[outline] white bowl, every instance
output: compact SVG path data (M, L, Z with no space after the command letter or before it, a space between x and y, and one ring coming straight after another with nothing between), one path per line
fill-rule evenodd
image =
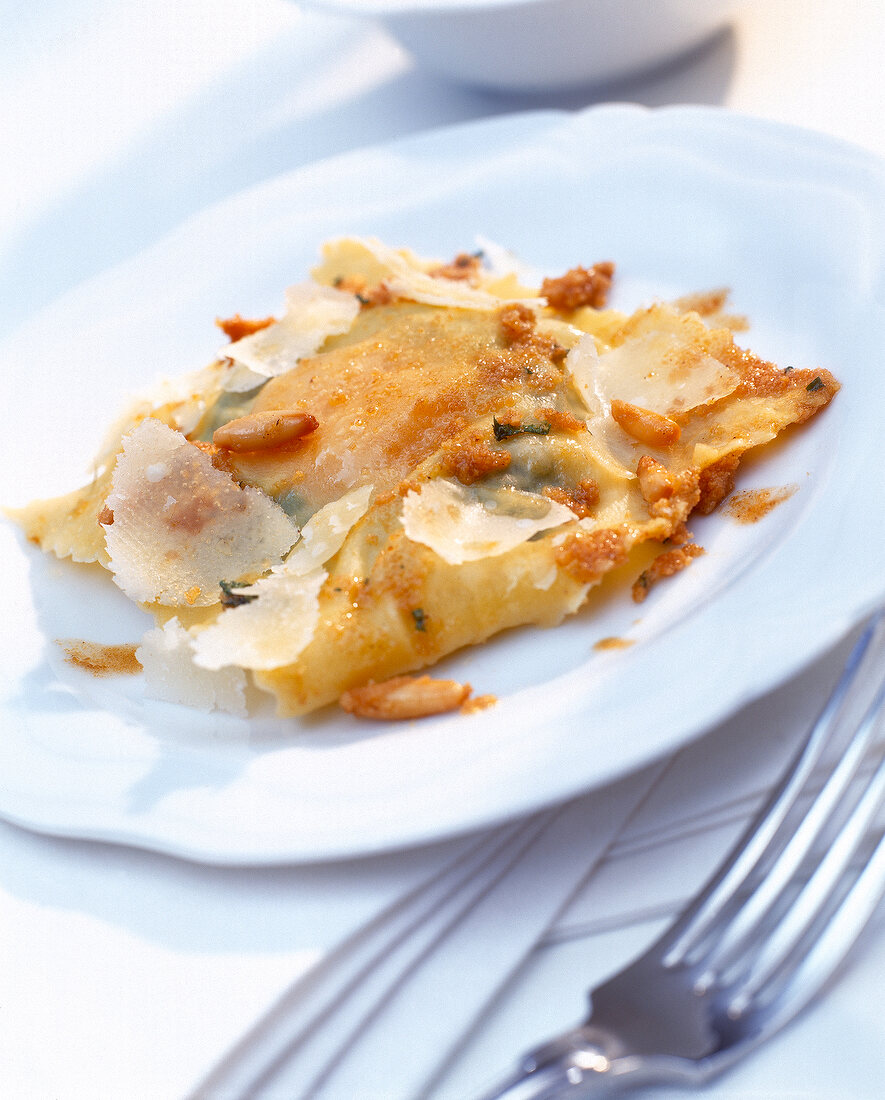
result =
M743 0L306 0L307 5L336 13L376 19L426 68L461 82L507 90L540 91L603 83L659 64L699 44L725 26Z

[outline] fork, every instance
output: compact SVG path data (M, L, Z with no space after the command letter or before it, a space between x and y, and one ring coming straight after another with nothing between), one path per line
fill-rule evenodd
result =
M880 610L867 625L847 660L844 671L805 742L766 804L701 892L645 954L590 993L591 1010L584 1023L526 1054L513 1074L484 1095L481 1100L562 1100L599 1094L629 1086L663 1083L697 1087L727 1069L797 1015L832 976L875 910L885 890L885 835L872 845L867 837L885 795L885 764L882 747L875 746L876 726L885 701L885 663L882 659L885 611ZM836 751L836 758L821 777L821 758Z

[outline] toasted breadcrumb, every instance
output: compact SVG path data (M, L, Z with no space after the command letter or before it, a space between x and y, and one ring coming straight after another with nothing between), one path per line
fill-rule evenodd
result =
M627 556L624 535L620 531L613 529L604 529L589 533L578 531L569 535L555 550L556 563L574 579L584 583L594 582L611 569L625 560Z
M261 319L246 319L237 314L227 319L216 319L216 324L225 334L232 344L275 323L276 319L272 316Z
M565 505L580 519L587 518L593 514L599 502L600 494L598 483L592 478L582 479L573 489L566 489L552 486L548 486L543 489L543 495L552 500Z
M689 544L682 547L674 548L659 555L646 570L642 572L632 586L632 597L635 602L639 603L645 600L650 589L661 579L672 576L686 568L692 561L704 553L704 549L696 544Z
M794 495L798 488L794 483L781 487L743 490L731 496L724 506L725 513L741 524L752 524L771 512L776 507Z
M724 456L701 471L699 478L699 499L695 510L702 515L709 515L733 489L735 484L736 473L740 463L740 455L732 453Z
M457 478L463 485L471 485L490 473L502 472L511 464L511 455L509 451L492 449L484 440L469 439L462 441L455 441L445 446L444 451L443 468L446 473Z
M541 288L541 294L552 308L568 312L584 306L589 306L596 309L602 309L606 304L614 273L614 264L610 262L602 262L594 265L589 269L579 266L572 269L559 278L544 278Z
M475 286L479 284L479 277L481 266L481 256L465 253L459 253L450 263L431 269L429 274L435 277L466 281Z
M533 310L523 304L513 303L500 310L499 321L502 338L509 344L523 344L529 342L535 334L536 316Z

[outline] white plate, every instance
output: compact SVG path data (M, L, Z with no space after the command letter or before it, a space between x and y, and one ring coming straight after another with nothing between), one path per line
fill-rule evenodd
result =
M799 492L754 527L713 516L692 526L708 554L637 607L621 589L557 630L520 630L445 663L446 670L501 698L488 712L393 726L362 724L334 710L307 721L278 721L264 702L250 723L143 700L139 678L94 679L63 663L56 638L134 642L147 624L100 570L45 559L7 527L0 528L3 580L0 814L40 831L132 843L208 861L257 863L335 858L428 841L505 818L604 783L685 742L817 656L885 595L881 412L885 405L882 358L885 173L871 156L818 136L711 110L605 107L574 116L544 112L464 126L335 159L272 181L200 214L150 251L58 302L0 349L9 400L4 455L11 504L71 487L81 478L104 426L134 387L208 361L218 344L213 317L276 310L285 285L305 275L323 238L344 233L367 233L445 257L483 233L545 271L612 257L618 262L617 305L729 284L735 307L753 318L749 346L785 365L829 367L845 387L825 413L745 468L743 486L799 485ZM628 649L597 651L593 644L607 634L632 639Z

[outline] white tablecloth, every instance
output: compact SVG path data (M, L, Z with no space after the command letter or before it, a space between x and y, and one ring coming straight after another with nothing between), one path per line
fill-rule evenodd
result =
M305 12L283 0L147 0L132 6L104 0L60 0L6 11L0 53L0 326L10 330L80 281L132 255L204 205L276 173L332 154L426 128L540 105L577 107L606 97L648 104L711 103L823 130L885 154L885 8L875 0L777 0L748 4L732 30L690 57L654 75L599 92L569 93L541 101L456 87L420 72L392 41L369 25ZM129 849L40 837L0 823L0 1095L22 1098L184 1097L294 983L373 917L466 852L474 839L342 865L262 870L208 868ZM718 860L823 696L839 662L833 654L797 680L745 711L692 747L568 811L537 843L534 858L497 883L460 929L434 954L323 1095L345 1098L466 1097L506 1069L521 1050L581 1017L584 989L639 950ZM885 1072L881 995L885 972L885 921L879 919L826 999L746 1065L708 1090L716 1097L881 1097ZM509 896L533 882L548 890L515 921ZM267 1096L290 1096L284 1075Z

